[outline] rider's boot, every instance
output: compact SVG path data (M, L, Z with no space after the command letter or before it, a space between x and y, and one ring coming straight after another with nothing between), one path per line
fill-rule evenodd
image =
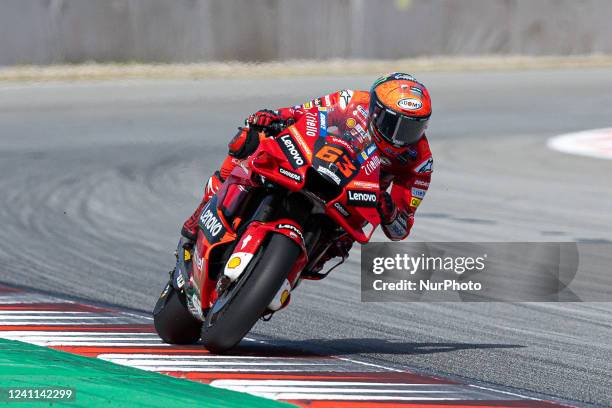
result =
M324 278L331 270L343 263L348 256L354 241L350 238L346 237L342 237L340 239L336 239L333 243L320 257L313 266L302 272L301 278L316 280ZM325 264L333 258L341 258L341 261L332 268L326 273L321 273Z
M175 253L176 261L176 266L170 273L171 278L174 282L174 286L180 290L182 290L184 285L189 279L190 264L193 258L193 249L195 242L187 237L181 236L178 243Z

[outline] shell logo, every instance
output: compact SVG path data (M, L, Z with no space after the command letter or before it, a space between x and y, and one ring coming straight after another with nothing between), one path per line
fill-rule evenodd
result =
M414 98L405 98L403 99L402 99L397 102L397 106L405 110L414 111L420 109L423 105L422 101L418 99Z
M281 305L284 305L288 299L290 294L291 293L287 290L284 290L281 295Z
M233 269L237 267L241 264L241 260L240 257L236 257L238 256L231 258L228 263L227 266L229 269Z

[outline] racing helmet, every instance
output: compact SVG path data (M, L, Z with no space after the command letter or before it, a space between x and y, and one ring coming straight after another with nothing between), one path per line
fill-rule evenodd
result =
M376 80L370 90L369 115L369 129L377 145L383 151L387 148L402 148L415 143L422 137L427 126L431 113L431 100L426 87L409 74L401 73L391 73Z

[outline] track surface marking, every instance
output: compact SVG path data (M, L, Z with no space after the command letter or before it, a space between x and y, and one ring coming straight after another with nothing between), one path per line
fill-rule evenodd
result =
M612 160L612 128L591 130L561 135L552 138L547 141L548 148L566 153L592 157L602 159Z
M550 402L491 388L486 388L435 377L426 376L349 359L281 349L271 350L265 341L254 338L245 339L235 355L212 355L200 346L174 346L163 343L154 331L149 317L74 302L59 298L22 291L9 287L0 287L0 337L105 360L118 364L206 383L216 387L248 393L267 398L291 402L304 407L366 406L371 407L407 407L422 404L443 404L447 406L505 406L528 407L557 405Z

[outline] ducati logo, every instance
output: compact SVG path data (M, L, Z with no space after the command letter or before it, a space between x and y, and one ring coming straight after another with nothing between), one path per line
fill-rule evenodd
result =
M339 94L340 98L339 103L342 110L345 110L349 104L351 100L353 95L353 91L351 90L341 90Z

